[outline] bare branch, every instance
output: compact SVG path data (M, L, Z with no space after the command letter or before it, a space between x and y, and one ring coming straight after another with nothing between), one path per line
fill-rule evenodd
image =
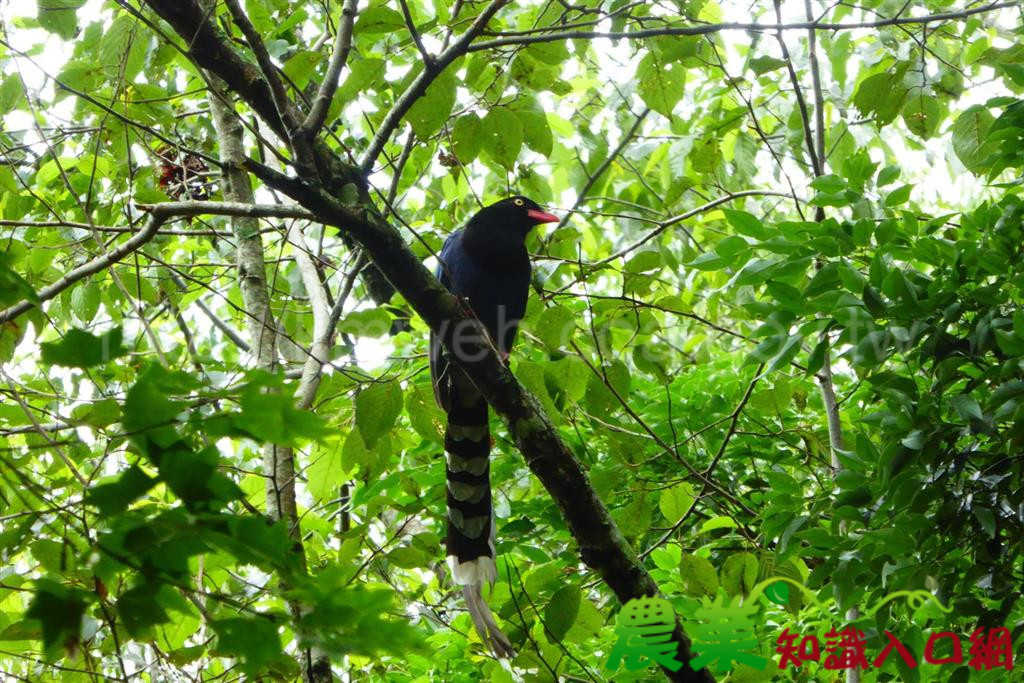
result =
M817 154L813 138L813 133L808 111L802 88L781 29L775 32L783 58L786 64L787 69L794 91L800 113L806 146L811 162L812 171L815 177L822 175L821 168L821 162ZM776 17L781 18L781 0L774 0ZM821 214L820 207L818 213Z
M325 121L327 113L339 83L341 72L347 61L352 45L352 35L354 22L357 12L358 0L346 0L343 10L333 52L323 81L314 99L310 110L302 125L303 133L311 137L316 136Z
M809 62L811 73L815 105L815 153L819 160L819 170L824 174L826 167L824 119L824 99L821 84L819 65L817 54L817 40L815 31L811 30L808 33L808 42ZM813 20L813 13L810 0L805 0L805 10L808 21Z
M761 190L748 190L730 194L716 199L683 213L660 222L656 228L632 245L628 246L593 264L595 266L600 266L618 259L634 251L659 235L667 229L683 221L736 199L751 196L771 196L790 197L789 193Z
M308 409L314 401L320 381L323 365L327 362L333 330L330 325L331 309L324 286L320 279L299 224L295 223L290 227L286 240L294 246L295 261L305 288L308 294L314 321L311 346L303 368L302 375L297 392L297 404L300 409Z
M284 123L289 133L294 132L297 126L291 101L287 97L285 86L278 75L277 68L273 63L262 37L255 28L237 0L224 0L235 24L239 27L256 59L262 73L269 86L273 98L273 102L281 119Z
M425 63L423 69L408 88L397 100L382 122L368 148L360 159L359 166L364 173L370 171L386 144L403 118L436 78L456 59L469 51L470 44L483 30L494 15L509 0L492 0L478 16L469 29L431 63Z
M678 27L665 27L632 31L558 31L546 34L517 36L506 36L487 41L478 42L467 48L466 52L475 52L507 47L568 40L590 40L603 38L612 40L627 39L637 39L660 36L699 36L731 31L772 32L798 30L810 30L832 32L837 31L907 25L936 23L961 19L976 15L1019 6L1019 1L993 3L960 11L915 17L903 17L865 22L831 23L812 21L798 22L786 24L779 23L734 22Z
M140 210L152 213L159 212L167 217L176 216L220 215L227 216L257 218L286 218L310 220L317 220L314 215L300 206L294 205L290 206L273 204L248 204L240 202L186 201L154 204L137 204Z
M399 0L406 25L419 52L423 60L424 64L430 64L433 60L433 56L427 52L423 44L420 36L417 30L410 10L408 5L407 0Z

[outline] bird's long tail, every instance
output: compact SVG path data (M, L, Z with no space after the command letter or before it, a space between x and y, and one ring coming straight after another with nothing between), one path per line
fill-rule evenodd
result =
M461 372L455 369L452 379L452 390L448 407L448 419L445 436L447 497L447 559L454 581L463 587L463 595L474 624L482 640L500 657L513 657L514 651L510 641L500 629L482 594L483 583L493 584L496 574L493 515L489 474L490 441L487 403L475 388Z

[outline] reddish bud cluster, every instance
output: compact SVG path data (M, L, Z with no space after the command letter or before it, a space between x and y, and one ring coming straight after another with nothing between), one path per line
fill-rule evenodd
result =
M158 180L159 187L170 197L177 200L182 199L204 200L209 198L211 193L210 183L207 179L209 168L202 158L192 152L185 152L169 147L163 147L156 152L160 160Z

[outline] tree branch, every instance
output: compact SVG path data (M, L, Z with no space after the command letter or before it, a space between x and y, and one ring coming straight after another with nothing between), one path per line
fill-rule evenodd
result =
M331 309L324 286L320 279L315 265L311 257L302 231L297 224L293 224L289 231L286 240L293 245L296 265L298 269L304 286L308 294L314 322L309 354L303 366L301 379L296 393L298 407L303 410L307 409L313 404L320 381L323 365L327 362L333 328L330 324L331 316Z
M611 40L625 39L629 40L660 36L699 36L731 31L771 32L797 30L834 31L932 23L962 19L975 15L1019 6L1019 1L993 3L960 11L915 17L903 17L865 22L833 23L810 21L785 24L781 23L733 22L680 27L666 27L633 31L559 31L547 34L501 37L491 40L478 42L467 48L466 52L476 52L508 47L567 40L591 40L603 38Z
M150 214L150 220L144 228L122 244L72 270L59 280L39 291L37 295L39 301L24 300L0 311L0 324L7 323L35 306L53 298L77 282L108 268L147 243L157 234L161 225L176 214L164 208L169 205L153 205Z
M245 213L244 206L255 202L250 176L241 168L244 157L243 129L236 112L212 89L208 99L213 116L224 172L224 195L234 203L243 205L232 219L232 228L236 235L236 253L239 284L247 314L248 330L256 366L271 371L277 366L278 340L270 299L263 246L255 216ZM305 570L307 559L302 541L296 498L296 471L293 448L268 443L263 446L262 467L266 483L266 513L271 519L284 521L294 542L293 550ZM330 683L333 679L327 656L316 648L304 647L299 650L298 658L304 681L308 683ZM291 599L287 605L294 619L302 614L303 606ZM209 73L213 88L219 89L224 85L216 73ZM260 211L271 212L270 207L263 207Z
M147 0L146 4L173 27L186 44L185 52L201 67L211 69L222 79L230 90L245 100L282 140L289 140L288 133L275 105L274 95L258 67L245 59L232 47L198 2L185 0Z
M494 15L509 0L492 0L477 17L469 29L458 38L450 47L446 49L431 63L424 63L424 67L409 87L397 100L382 122L368 148L359 161L359 167L365 173L372 169L384 146L391 137L403 118L436 78L456 59L469 51L470 44L483 30Z
M751 196L770 196L791 197L788 193L764 190L747 190L720 197L688 211L660 222L656 228L635 243L624 248L593 264L594 267L603 265L623 257L634 251L659 235L668 228L678 224L694 216L736 199Z
M232 16L234 22L245 37L250 49L255 57L272 96L272 101L289 134L286 139L290 140L298 125L295 119L293 106L287 95L285 87L278 75L277 70L261 37L239 4L237 0L223 0Z
M294 206L271 204L248 204L241 202L226 201L222 202L206 201L183 201L154 204L138 204L137 207L141 210L154 213L158 211L168 216L183 217L205 215L213 215L256 218L289 218L294 219L317 220L314 215L300 206Z
M317 135L326 118L327 113L339 83L341 72L347 61L352 45L352 35L354 22L357 12L358 0L346 0L342 13L341 20L332 55L323 81L313 101L312 106L302 125L303 133L311 138Z
M822 175L821 162L817 154L813 138L813 133L806 103L797 73L781 30L777 30L776 34L793 88L801 118L807 151L811 161L812 172L815 177ZM774 5L776 16L781 19L781 0L774 0Z
M423 44L420 36L416 28L410 9L406 0L399 0L399 1L407 27L418 50L423 60L424 64L430 64L433 60L433 56L427 52Z

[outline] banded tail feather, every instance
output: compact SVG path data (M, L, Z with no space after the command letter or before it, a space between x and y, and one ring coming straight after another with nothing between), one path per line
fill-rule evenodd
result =
M462 587L463 596L477 632L498 657L511 657L515 654L510 641L497 624L493 614L482 597L483 584L493 585L497 575L495 557L495 529L489 472L490 439L487 403L460 369L449 368L450 375L448 417L444 440L446 454L447 560L454 582Z
M480 341L474 330L456 329L451 336L453 347L446 350L432 333L429 356L436 401L448 413L444 441L446 455L447 559L454 582L463 587L462 593L478 634L499 658L515 655L510 641L501 631L482 594L483 583L493 584L496 578L495 531L489 475L490 435L488 429L488 404L459 365L461 361L468 361ZM465 226L448 237L439 255L437 277L448 290L459 296L482 324L498 353L506 359L515 339L518 323L526 311L531 270L525 239L535 225L559 220L528 199L516 196L493 204L476 213ZM461 348L461 340L470 344Z

